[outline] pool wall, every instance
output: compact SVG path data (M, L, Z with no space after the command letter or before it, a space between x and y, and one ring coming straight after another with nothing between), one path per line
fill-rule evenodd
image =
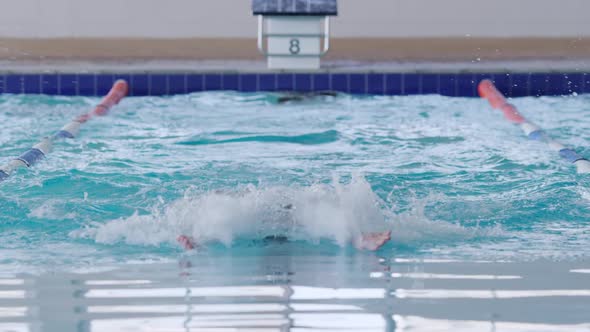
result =
M382 61L429 59L455 60L523 59L561 59L565 57L590 58L590 20L586 17L590 9L590 2L581 0L518 0L498 0L487 2L463 0L434 1L430 0L338 0L339 15L331 20L333 38L327 59ZM0 13L0 59L35 59L62 58L119 59L123 58L162 59L234 59L263 60L256 46L257 22L252 13L249 0L176 0L172 6L167 2L155 0L98 1L56 0L48 1L22 0L3 7Z
M88 74L56 73L44 74L0 73L0 93L23 94L101 96L108 92L115 80L123 79L130 83L129 96L158 96L217 90L248 92L268 91L273 92L294 92L335 91L353 94L390 95L437 94L446 96L477 97L477 83L484 79L490 79L508 97L552 95L565 95L590 93L590 73L543 73L539 72L529 73L381 73L374 72L336 73L238 73L213 72L209 73L108 73Z
M43 1L35 0L19 0L4 6L0 12L0 36L16 38L83 38L88 37L119 38L123 37L178 38L198 37L205 38L256 38L256 18L252 15L251 0L175 0L173 4L159 0L108 0L96 1L62 0ZM576 37L590 37L590 21L586 15L590 10L590 2L583 0L518 0L498 0L487 2L464 0L437 1L433 0L338 0L338 17L332 21L334 38L373 37L382 38L437 37Z
M436 94L448 96L477 97L476 84L483 79L491 79L507 97L590 93L590 22L587 18L590 2L578 0L521 0L516 4L510 0L498 0L488 3L459 0L440 2L429 0L338 0L339 16L333 19L331 48L319 71L299 72L270 71L256 46L257 23L248 0L178 0L173 5L157 0L100 1L57 0L53 1L22 0L0 11L0 93L100 96L107 92L113 82L120 78L130 82L130 96L167 95L223 90L246 92L271 91L291 92L334 91L353 94L388 95Z

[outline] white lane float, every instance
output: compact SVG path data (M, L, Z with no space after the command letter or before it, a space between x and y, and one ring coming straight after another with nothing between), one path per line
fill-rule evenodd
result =
M505 96L500 93L491 80L484 80L479 83L478 90L479 94L482 98L487 99L493 108L502 111L507 120L520 126L524 133L532 140L544 142L553 150L559 153L562 158L568 161L576 166L577 172L581 174L590 173L590 161L580 155L574 150L565 146L559 142L554 140L549 136L539 127L520 114L515 106L507 102Z
M113 85L110 91L92 111L85 114L81 115L63 127L58 132L51 136L45 138L22 155L0 167L0 182L6 179L17 169L26 167L30 167L45 157L51 150L54 143L60 139L74 138L79 132L81 125L85 123L94 117L107 115L111 108L120 102L128 94L128 85L126 81L122 80L118 80Z

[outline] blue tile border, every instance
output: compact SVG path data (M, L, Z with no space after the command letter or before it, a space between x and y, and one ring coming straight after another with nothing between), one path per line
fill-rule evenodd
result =
M278 79L276 74L254 74L252 79L254 83L250 87L247 81L242 84L242 91L254 92L259 91L276 91L277 89Z
M411 73L409 74L404 74L403 77L403 95L412 95L421 94L422 75L420 74L415 73Z
M237 74L225 74L221 76L223 80L222 82L223 88L224 90L235 91L239 91L239 75Z
M69 96L75 96L79 95L78 84L78 75L74 74L64 74L59 76L58 80L59 84L59 94Z
M45 75L41 75L40 79L41 79L40 93L48 95L57 95L61 94L61 86L59 76L55 75L51 75L43 74Z
M22 76L22 89L23 93L28 94L40 94L42 90L41 85L41 83L43 75L28 74Z
M294 83L295 81L294 89L297 91L305 92L309 92L314 91L314 87L313 83L312 76L311 74L295 74L295 76Z
M529 96L531 87L529 83L531 78L530 79L530 75L511 75L510 88L509 92L511 96L516 97Z
M363 95L392 95L437 94L448 96L477 97L477 83L483 79L491 79L504 94L510 97L552 95L562 95L590 93L590 73L573 72L569 73L381 73L377 72L333 73L328 72L312 73L258 73L212 72L210 73L127 73L115 74L59 74L55 73L33 74L0 74L0 93L99 96L105 95L116 79L126 79L130 84L130 96L167 95L182 94L205 91L227 90L245 92L269 91L274 92L292 92L333 91Z
M439 75L437 74L433 74L430 73L426 74L421 74L422 78L421 86L420 89L420 93L423 94L440 94L440 84Z
M368 75L366 74L359 74L355 73L349 75L349 84L348 89L349 87L349 93L356 94L368 94Z
M386 93L386 81L385 79L386 75L384 74L374 73L370 73L366 75L367 85L367 94L376 95L382 95Z
M6 79L5 75L1 74L0 75L0 94L4 93L5 91L5 83Z
M259 87L260 85L260 75L256 74L240 74L239 76L239 80L238 91L245 92L253 92L260 91ZM274 77L273 75L272 82L272 87L274 87Z
M321 73L317 74L312 74L312 80L314 88L314 91L327 91L332 90L331 85L331 78L329 73Z
M165 74L152 74L148 76L148 95L169 95L169 75Z
M456 94L459 95L470 96L468 95L477 96L477 86L479 82L474 81L474 74L463 74L457 75L456 80Z
M457 74L444 73L439 75L438 88L439 86L439 94L446 96L458 96L457 83Z
M511 87L511 80L512 82L511 74L507 73L494 73L490 78L495 84L501 92L507 96L511 96L510 94L512 90Z
M547 77L545 73L531 73L529 76L529 89L528 89L531 96L539 96L543 95L546 90L547 82Z
M547 83L545 87L544 95L555 95L553 96L568 94L566 91L567 87L566 80L566 76L563 74L552 73L547 75Z
M115 80L115 75L111 74L100 74L95 76L95 87L96 93L98 96L102 96L107 94L112 86L112 85Z
M403 75L401 74L386 74L386 87L385 94L388 95L400 95L404 94L403 81Z
M295 91L295 74L289 73L282 73L276 75L276 84L274 92L275 91ZM263 89L261 88L261 90L265 90Z
M222 79L223 74L217 73L215 74L205 74L204 77L204 90L207 91L211 91L224 90L223 85L223 77Z
M331 74L330 77L330 82L331 90L343 93L349 93L350 91L350 74L338 73L336 74Z
M579 94L583 93L584 89L584 74L582 73L571 73L567 74L567 91L571 94L575 93Z
M77 89L77 95L91 96L95 96L97 95L96 86L96 76L91 74L79 74L77 78L78 82Z
M5 87L5 93L10 93L17 94L24 93L22 86L23 86L23 80L24 80L21 75L8 75L6 76Z
M149 78L147 75L139 74L135 74L131 76L131 80L132 81L128 82L130 86L130 94L133 94L135 96L145 96L149 95Z

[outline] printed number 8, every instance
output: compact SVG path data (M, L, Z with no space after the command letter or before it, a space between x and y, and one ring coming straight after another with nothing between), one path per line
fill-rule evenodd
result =
M299 39L291 39L290 42L290 46L289 50L292 55L294 55L299 54L301 50L300 46L300 42Z

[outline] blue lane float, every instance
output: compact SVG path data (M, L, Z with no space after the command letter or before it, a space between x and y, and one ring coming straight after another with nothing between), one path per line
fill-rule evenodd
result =
M128 93L128 85L126 81L118 80L114 84L109 92L103 99L100 104L95 107L92 111L78 117L63 127L54 135L47 137L17 158L14 159L0 167L0 181L6 180L13 173L18 169L31 167L44 158L51 150L55 142L64 139L74 138L79 132L81 125L96 116L103 116L107 114L112 107L120 102Z
M529 121L519 113L515 106L507 102L506 98L498 90L490 80L482 80L478 87L478 91L481 97L487 99L491 106L495 109L502 111L506 119L515 124L519 125L525 134L532 140L544 142L553 150L557 152L561 158L575 165L578 173L583 174L590 173L590 161L580 155L572 149L565 146L559 142L553 139L543 131L540 127Z

